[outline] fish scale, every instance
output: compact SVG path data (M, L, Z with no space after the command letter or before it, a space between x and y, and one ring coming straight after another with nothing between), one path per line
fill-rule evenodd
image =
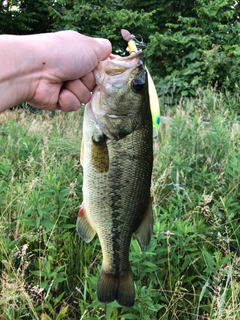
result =
M107 303L116 300L122 306L131 307L134 303L134 292L133 277L129 261L129 248L132 235L134 232L143 251L150 241L153 220L151 207L150 190L153 157L152 136L152 121L149 103L147 78L144 78L144 85L141 92L135 92L132 88L133 82L143 76L144 72L141 52L133 56L124 58L116 57L110 64L106 61L100 62L95 72L97 86L90 101L87 105L84 113L81 161L83 168L83 201L77 222L77 231L86 242L90 242L96 233L99 238L103 255L103 260L97 288L97 295L100 302ZM104 75L105 70L108 70L108 75ZM113 74L116 68L117 75Z

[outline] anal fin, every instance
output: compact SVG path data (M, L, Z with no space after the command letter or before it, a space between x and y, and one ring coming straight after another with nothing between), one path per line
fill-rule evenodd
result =
M136 231L135 232L136 238L140 246L142 251L146 250L151 238L153 230L153 221L152 202L150 198L148 206L142 221L140 225Z
M87 217L86 213L83 202L82 204L79 211L77 220L76 225L76 229L78 233L85 242L88 243L93 239L96 233L96 232L92 227Z

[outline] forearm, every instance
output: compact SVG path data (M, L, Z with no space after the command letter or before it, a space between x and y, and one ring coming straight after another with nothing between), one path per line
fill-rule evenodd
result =
M34 47L31 43L31 38L27 36L23 36L1 35L0 38L0 112L1 112L17 104L28 100L34 87L37 83L37 75L39 72L35 62L34 54Z

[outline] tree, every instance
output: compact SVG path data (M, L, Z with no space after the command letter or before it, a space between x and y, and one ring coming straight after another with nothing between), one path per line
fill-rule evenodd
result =
M223 91L226 89L233 92L240 80L239 66L240 58L239 33L240 35L239 10L239 6L234 0L217 0L213 1L197 0L191 3L191 12L179 12L175 22L168 22L164 25L168 28L164 33L157 32L150 36L150 44L146 53L148 59L158 72L158 79L160 79L157 85L160 94L178 98L182 95L195 95L197 88L202 87L211 86Z
M121 52L126 46L121 37L120 30L125 28L135 35L141 34L147 46L144 50L146 62L156 81L159 94L173 97L179 99L181 95L195 95L198 87L212 86L220 90L235 90L235 84L239 82L240 78L239 66L240 50L238 43L240 29L239 16L239 4L234 0L219 0L211 1L201 0L179 1L156 0L142 1L133 0L85 1L72 0L66 4L62 1L58 1L58 8L52 6L51 13L53 20L53 30L68 29L74 29L87 35L105 37L112 41L114 51Z
M28 0L20 0L6 1L2 0L0 3L0 33L11 34L23 34L40 33L50 31L51 19L49 13L48 8L54 4L54 0L34 0L36 1Z
M239 65L240 57L239 35L240 31L239 15L240 11L240 4L234 0L191 0L187 1L165 0L93 0L89 1L83 0L26 0L15 0L8 2L1 0L0 5L0 32L21 34L72 29L90 36L101 37L107 37L112 43L114 52L124 54L127 43L122 39L120 31L123 28L127 29L133 34L142 36L147 45L144 49L145 62L155 79L159 95L163 95L167 98L171 97L173 103L182 96L196 95L197 88L211 86L222 91L228 90L232 91L237 90L240 79Z

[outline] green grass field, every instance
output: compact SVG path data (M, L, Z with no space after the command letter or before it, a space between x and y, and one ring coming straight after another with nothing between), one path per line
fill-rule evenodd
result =
M77 319L122 319L207 320L240 319L240 116L239 97L224 96L208 91L199 93L198 99L180 101L179 106L171 107L162 104L162 122L159 136L154 142L155 155L152 188L155 221L153 238L146 252L141 252L135 239L132 240L130 258L135 280L136 303L132 309L120 308L116 302L104 306L96 300L96 286L101 264L101 251L97 237L89 244L85 244L75 232L75 223L82 198L82 170L79 161L83 110L70 114L43 112L31 113L28 109L11 111L0 114L0 279L0 318L4 320L13 319L40 319L44 320Z

